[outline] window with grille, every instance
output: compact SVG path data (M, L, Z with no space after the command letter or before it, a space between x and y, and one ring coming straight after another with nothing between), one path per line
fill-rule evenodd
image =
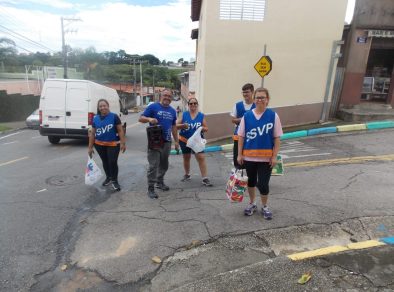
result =
M241 20L258 21L262 21L264 20L266 0L220 0L220 20Z

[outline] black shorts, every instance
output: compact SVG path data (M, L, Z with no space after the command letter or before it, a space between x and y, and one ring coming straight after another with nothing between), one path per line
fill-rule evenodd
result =
M179 141L179 144L182 151L182 154L196 154L192 149L186 146L187 144L185 142L181 141ZM200 152L198 153L204 153L204 151Z

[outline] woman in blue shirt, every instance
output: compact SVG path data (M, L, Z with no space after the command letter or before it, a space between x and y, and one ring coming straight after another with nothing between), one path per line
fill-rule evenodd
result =
M120 150L123 154L126 149L124 132L121 123L120 118L114 113L110 112L108 100L100 99L97 106L97 115L94 116L91 130L89 136L89 142L88 153L91 158L93 152L93 144L101 159L106 176L106 178L102 185L107 186L111 184L114 190L120 191L120 186L118 182L118 165L117 163Z
M192 136L199 127L202 127L202 132L207 132L208 130L204 114L198 111L198 103L197 98L193 97L188 100L189 111L183 112L181 116L177 122L177 128L180 129L179 138L179 144L183 154L183 161L185 173L182 181L187 181L191 179L190 172L190 166L191 154L194 153L199 166L202 177L202 184L206 186L212 186L212 184L207 176L207 169L204 152L196 153L190 148L186 146L188 138Z

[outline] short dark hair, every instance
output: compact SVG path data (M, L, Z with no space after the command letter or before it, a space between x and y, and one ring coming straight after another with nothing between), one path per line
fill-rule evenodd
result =
M242 91L251 90L252 92L254 91L254 87L253 84L249 83L246 84L242 86Z

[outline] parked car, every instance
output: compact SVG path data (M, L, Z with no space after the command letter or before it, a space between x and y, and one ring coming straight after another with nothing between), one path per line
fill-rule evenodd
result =
M33 129L39 129L40 124L39 115L39 111L37 108L31 115L27 117L26 122L27 127Z

